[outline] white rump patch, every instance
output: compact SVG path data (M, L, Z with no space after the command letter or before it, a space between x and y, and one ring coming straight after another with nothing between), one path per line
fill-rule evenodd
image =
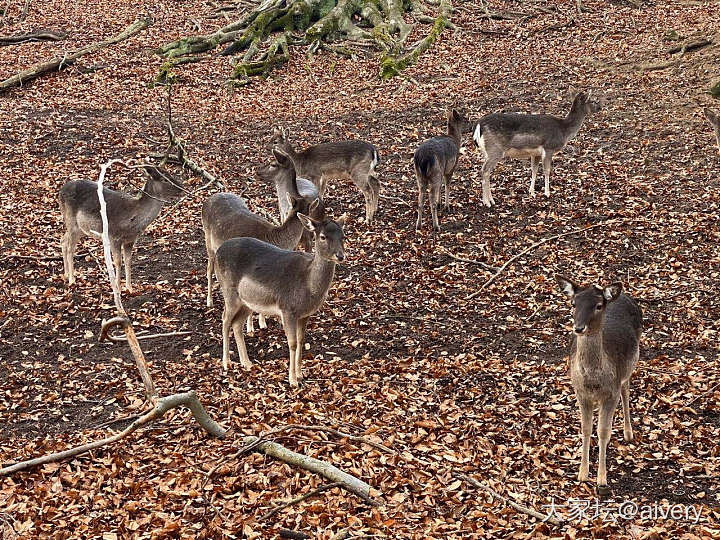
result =
M481 131L480 124L477 124L473 134L473 139L479 147L480 145L481 147Z

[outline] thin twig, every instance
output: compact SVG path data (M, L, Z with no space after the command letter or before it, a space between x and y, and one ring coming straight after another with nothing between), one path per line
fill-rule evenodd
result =
M720 387L720 382L710 388L706 391L698 395L686 404L685 406L688 407L694 403L700 398L704 396L709 394L719 387Z
M696 288L678 292L674 294L666 296L660 296L651 298L647 298L637 297L635 299L640 302L649 303L657 303L673 299L679 296L681 296L695 292L700 292L710 294L714 292L712 291L701 288Z
M332 483L322 485L315 489L314 489L309 492L294 499L281 503L277 503L277 505L265 514L259 518L260 521L264 521L281 510L299 503L315 495L334 488L342 486L341 482L334 482Z
M484 490L489 494L515 509L530 516L555 525L562 525L563 522L549 515L544 515L533 509L515 502L501 495L491 488L482 484L470 476L460 473L454 473L455 476L463 480L475 488L479 488Z
M455 260L462 262L479 265L489 271L498 272L499 268L477 260L473 259L469 259L461 257L441 248L438 252L440 254L444 254L450 257Z
M478 295L490 284L512 263L524 255L540 246L550 241L564 237L581 233L589 230L621 221L621 219L612 219L607 221L564 233L551 236L535 243L514 256L501 266L499 270L494 274L476 291L465 298L469 300Z

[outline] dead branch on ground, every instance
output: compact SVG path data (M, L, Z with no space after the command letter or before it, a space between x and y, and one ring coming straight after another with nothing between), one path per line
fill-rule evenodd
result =
M563 522L554 517L541 514L541 513L533 509L515 502L501 495L491 488L484 485L470 476L460 473L454 473L455 476L469 484L473 487L481 489L487 492L493 497L498 499L515 509L530 516L555 525L562 525Z
M58 41L65 39L67 37L67 33L62 31L42 30L41 31L11 36L0 36L0 47L25 43L29 42Z
M512 257L499 268L497 272L490 277L478 290L466 297L467 300L471 299L477 296L501 274L508 266L521 257L529 252L546 243L560 238L581 233L589 230L621 221L621 219L612 219L579 229L556 235L551 236L533 244L519 253Z
M0 93L1 93L12 87L19 86L40 76L53 71L59 71L73 64L80 58L88 54L91 54L127 39L137 33L145 29L152 24L152 20L148 17L143 17L138 19L118 34L108 39L91 44L71 52L67 52L61 56L57 56L49 60L39 63L32 67L22 71L5 80L0 83Z
M0 469L0 476L7 476L19 471L44 464L59 461L82 454L115 442L127 436L142 426L160 418L169 410L182 406L188 407L199 424L212 436L223 438L226 432L221 426L211 419L193 391L168 396L158 399L151 411L136 420L123 431L107 438L63 451L16 463Z

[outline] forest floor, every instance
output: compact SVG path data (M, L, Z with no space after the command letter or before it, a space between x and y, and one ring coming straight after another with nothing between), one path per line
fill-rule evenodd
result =
M0 535L9 538L274 538L282 527L327 540L348 527L355 538L720 538L720 308L712 300L720 282L720 155L701 109L720 106L706 91L718 74L720 2L639 2L587 0L580 15L573 2L489 2L493 10L527 13L509 20L487 20L474 0L455 2L457 31L450 31L401 78L379 81L377 59L295 54L287 65L237 91L222 87L231 69L224 56L178 68L173 100L173 124L192 155L263 215L278 215L273 189L254 180L254 168L268 161L271 126L287 125L297 146L345 138L367 139L380 149L383 192L375 224L364 225L362 197L350 183L332 182L327 201L335 216L348 211L346 253L323 309L310 319L304 383L299 390L288 387L286 340L277 320L246 341L255 367L248 373L235 361L226 375L221 368L220 307L205 308L205 251L199 213L207 189L163 213L136 245L133 269L136 292L122 296L138 332L191 331L189 336L141 341L161 395L194 388L212 416L231 430L226 440L212 439L180 410L113 446L74 459L0 479ZM49 56L113 35L146 9L156 22L135 37L0 97L0 464L102 438L146 407L132 356L124 344L97 344L100 321L112 314L112 294L100 266L101 244L83 240L72 288L63 281L59 242L64 229L55 194L69 178L97 179L100 164L112 158L139 159L164 149L166 88L151 85L163 62L151 49L192 32L196 21L205 33L224 23L207 17L214 7L204 1L112 2L32 2L23 24L16 21L25 2L11 0L2 35L48 27L70 32L66 41L0 47L0 79ZM566 371L571 306L553 281L557 272L587 283L621 281L645 311L641 355L631 383L632 443L622 442L622 411L616 414L608 458L612 495L598 499L592 483L579 483L579 415ZM419 141L443 132L445 109L456 105L474 119L498 109L565 114L576 90L591 89L602 105L555 161L550 196L528 197L528 162L504 161L492 177L496 208L484 208L479 187L481 160L468 135L452 187L452 208L441 214L442 233L414 229L416 190L410 162ZM289 423L330 426L384 443L393 454L321 432L294 430L273 437L288 448L332 463L381 491L384 506L372 507L337 487L262 519L275 502L307 493L325 480L259 454L235 455L241 434L258 434ZM519 258L474 298L468 299L492 275L481 266L452 256L499 266L538 240L610 220L597 228L547 242ZM457 478L466 473L506 497L548 515L553 504L562 526L531 518ZM138 174L113 167L106 181L120 189L136 191L143 182ZM715 37L715 45L673 57L665 50L699 36ZM642 65L671 59L678 62L664 69L642 69ZM597 461L595 437L590 461L593 480ZM673 507L691 514L658 517ZM190 176L191 189L205 183Z

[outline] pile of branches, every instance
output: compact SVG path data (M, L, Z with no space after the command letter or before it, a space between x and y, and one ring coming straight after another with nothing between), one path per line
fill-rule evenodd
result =
M351 57L361 52L380 52L380 77L390 78L416 62L419 56L432 46L442 31L449 25L452 8L451 0L424 0L438 5L434 18L426 14L427 7L418 0L264 0L261 5L212 33L204 35L188 36L158 48L158 54L168 59L162 70L169 73L173 66L202 60L206 54L224 45L220 54L237 57L231 77L236 83L246 83L251 76L263 75L289 59L291 46L308 46L308 54L313 54L320 48ZM432 25L428 34L418 42L408 46L405 42L416 24L405 22L405 13L410 13L416 23ZM234 6L222 6L225 17Z

